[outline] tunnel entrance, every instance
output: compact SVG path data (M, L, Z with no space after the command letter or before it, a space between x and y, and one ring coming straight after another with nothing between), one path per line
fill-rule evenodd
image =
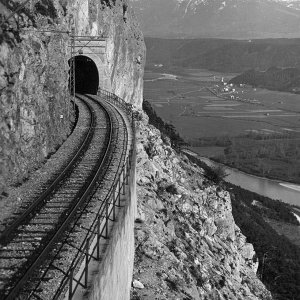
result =
M98 89L99 85L99 76L98 72L97 67L93 60L86 56L81 55L75 57L75 91L76 93L87 94L97 94ZM70 65L70 61L69 59L69 63Z

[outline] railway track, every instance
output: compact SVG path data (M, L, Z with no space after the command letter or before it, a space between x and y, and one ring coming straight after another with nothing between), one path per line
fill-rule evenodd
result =
M112 193L111 188L120 177L122 166L129 153L128 130L124 117L114 106L104 101L99 102L97 97L78 95L76 101L82 101L91 114L89 124L79 148L54 180L49 185L20 215L0 236L1 245L0 250L0 299L57 299L67 288L63 282L69 275L71 265L76 265L72 272L78 271L78 252L84 247L88 247L91 241L87 239L92 224L97 220L99 224L106 218L104 212L108 210L111 205L108 201L108 195Z

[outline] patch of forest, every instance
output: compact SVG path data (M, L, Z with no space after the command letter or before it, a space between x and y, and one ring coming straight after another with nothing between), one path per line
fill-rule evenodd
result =
M172 147L176 150L180 149L181 146L186 144L184 140L181 138L176 129L174 125L171 124L166 122L161 118L157 115L150 102L144 99L142 107L145 113L148 115L149 119L149 124L153 125L154 126L158 129L159 129L162 135L162 139L166 142L171 144Z
M255 250L260 262L258 272L261 279L266 286L272 293L275 299L281 300L288 299L299 299L300 291L300 249L284 236L277 233L263 218L266 215L277 220L282 220L289 223L294 223L295 221L286 205L280 202L269 199L232 185L227 185L231 190L233 214L236 223L240 228L243 234L247 237L247 241L253 244ZM256 205L252 205L254 199L263 204L262 208Z
M257 71L253 69L247 71L242 74L235 77L230 80L229 83L236 84L246 84L254 86L252 87L257 87L266 88L272 90L292 92L296 93L300 93L300 68L284 68L272 67L264 71Z
M300 183L300 139L289 135L274 137L265 135L260 137L260 139L251 137L245 138L238 138L232 139L231 145L226 147L224 151L224 155L218 156L215 160L222 163L241 170L247 173L253 174L269 178L288 181L291 182Z
M212 146L220 146L224 147L224 154L212 157L213 160L229 166L243 171L247 173L278 180L282 180L296 183L300 183L300 137L298 133L272 134L248 133L250 134L234 137L227 136L221 137L202 138L198 140L191 141L190 144L195 147Z
M300 248L294 244L286 237L277 233L263 218L267 218L284 222L287 224L299 225L296 218L292 213L292 207L288 204L270 199L228 183L222 182L222 186L230 192L232 201L232 211L234 219L236 223L247 238L247 241L253 245L259 261L258 275L262 281L271 292L275 300L292 300L299 299L300 291ZM215 171L217 177L219 170L214 170L191 155L187 155L189 159L200 166L205 170L205 174L210 174ZM226 176L221 171L220 176Z

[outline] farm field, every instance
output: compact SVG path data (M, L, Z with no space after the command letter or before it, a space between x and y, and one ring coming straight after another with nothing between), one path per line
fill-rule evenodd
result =
M180 72L170 72L146 71L144 79L144 98L149 101L156 112L164 121L175 126L180 135L192 146L194 151L203 156L209 157L226 164L252 174L300 183L300 95L284 92L273 91L245 86L231 86L226 92L222 80L227 83L235 74L221 74L210 71L186 69Z
M222 74L210 71L188 69L174 74L170 72L146 71L144 78L144 96L153 106L159 116L176 127L179 133L187 140L195 139L204 137L227 136L235 136L247 134L248 132L269 134L289 132L300 132L300 95L281 92L271 91L263 89L254 89L250 87L235 88L234 97L252 101L255 103L245 102L238 100L225 100L211 93L207 88L214 88L216 85L221 86L221 78L227 81L237 74Z

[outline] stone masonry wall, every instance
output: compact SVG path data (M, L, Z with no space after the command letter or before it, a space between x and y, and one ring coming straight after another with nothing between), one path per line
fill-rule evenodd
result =
M127 198L126 205L120 212L115 223L111 234L110 235L109 245L98 268L98 273L94 277L92 286L90 290L91 291L86 298L90 300L130 300L130 289L133 270L134 252L134 222L136 214L136 189L135 164L134 162L132 169L130 182L131 190L130 194L126 194L125 198ZM135 161L135 156L133 161Z

